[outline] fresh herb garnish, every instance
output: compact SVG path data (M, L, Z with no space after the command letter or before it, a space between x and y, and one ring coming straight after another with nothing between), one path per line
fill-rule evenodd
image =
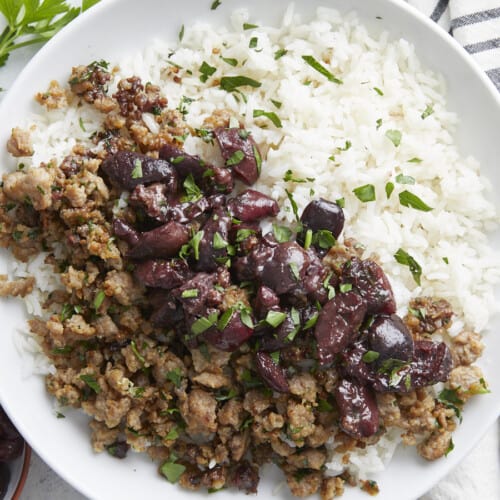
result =
M443 257L442 259L444 263L448 265L449 264L449 260L448 257Z
M223 238L218 231L214 234L213 241L213 248L217 250L225 248L229 245L227 241L223 239Z
M234 67L236 67L238 65L238 61L236 59L232 58L226 58L221 56L221 59L228 64Z
M276 224L273 224L273 234L276 239L278 243L284 243L290 241L291 238L293 233L292 232L290 228L284 226L280 226Z
M422 268L414 258L404 250L400 247L394 255L395 258L398 263L408 266L411 273L415 282L420 286L421 280Z
M240 243L250 236L254 234L255 234L255 230L251 229L238 229L236 235L236 240L235 238L236 243Z
M211 66L207 63L204 60L201 66L200 65L199 72L201 73L200 80L203 83L205 83L211 75L212 76L216 71L216 67Z
M362 357L362 361L366 363L371 363L378 359L380 355L380 353L379 352L368 350Z
M258 42L258 38L256 37L252 37L249 42L249 48L253 48L257 47Z
M231 166L238 165L245 157L244 152L240 150L236 150L226 161L226 166Z
M177 109L184 117L189 113L189 105L196 99L190 98L188 97L183 95L180 100ZM180 142L184 142L185 138L180 136L175 136L176 139L180 139Z
M316 312L309 318L303 326L303 330L307 330L314 327L316 324L319 317L319 313Z
M195 288L196 289L190 289L184 290L181 294L181 298L194 298L198 297L199 293L199 290Z
M177 388L180 388L182 379L182 373L180 368L174 368L176 369L167 372L165 376L167 380L171 381Z
M336 244L336 240L331 231L324 229L320 229L314 233L313 238L313 243L317 245L321 248L327 250Z
M414 157L409 160L408 161L408 162L413 163L421 163L423 160L421 158L417 157Z
M265 319L266 323L267 323L274 328L276 328L285 320L287 316L286 313L270 310L267 314Z
M367 184L356 188L352 191L359 200L363 202L369 202L376 200L375 188L373 184Z
M185 31L185 27L183 23L178 34L178 38L179 42L182 42L184 35Z
M330 81L334 83L340 84L344 83L340 79L336 78L328 69L316 60L313 56L309 55L303 55L302 58L306 63L318 72L324 76Z
M312 182L316 179L311 177L304 178L300 178L294 177L293 173L294 172L290 169L286 171L284 176L283 179L285 182L304 183L308 182Z
M285 191L292 208L292 210L297 221L300 221L300 218L298 212L298 206L294 198L292 193L290 193L286 188Z
M283 48L282 49L278 49L274 54L274 59L277 60L281 58L282 57L287 54L288 50Z
M351 291L352 289L352 284L350 283L343 283L339 285L339 289L341 293L345 293Z
M229 92L233 92L240 87L245 86L249 86L254 88L258 88L263 84L249 77L241 75L242 76L232 76L222 77L220 83L220 88Z
M131 174L132 179L136 179L141 178L143 177L142 162L138 157L134 161L134 166L132 171Z
M216 10L221 4L221 0L214 0L212 4L211 5L211 10Z
M199 245L204 235L204 231L202 230L194 234L189 243L189 244L193 250L195 259L199 261Z
M385 136L392 142L395 147L397 147L401 144L402 135L401 131L393 129L391 129L386 131Z
M394 190L394 183L391 182L387 182L385 188L387 199L391 199L390 198L391 195Z
M445 457L455 448L453 440L450 436L450 439L448 447L445 453Z
M169 461L163 463L160 469L161 474L171 483L176 483L184 472L185 472L186 468L184 465L175 463L177 457L172 453L170 457ZM213 5L217 3L218 5L220 4L219 0L216 0Z
M424 202L417 196L409 191L405 190L399 194L399 198L400 202L403 206L426 212L433 210L433 208L429 206Z
M320 400L319 398L317 407L318 411L323 412L329 412L333 411L334 408L332 404L330 404L327 400L321 399Z
M309 249L313 241L313 231L310 229L309 228L306 232L304 239L304 249Z
M260 153L258 149L254 144L253 147L253 151L256 163L257 170L259 175L260 175L262 166L262 159Z
M83 374L79 376L80 380L81 380L97 394L101 393L101 388L94 376L87 374Z
M270 98L271 103L277 108L280 109L282 106L282 102L271 99Z
M343 197L339 198L334 202L341 208L344 208L345 206L345 198Z
M461 407L465 402L459 398L458 394L456 389L448 389L444 388L439 394L437 400L449 408L453 409L457 417L457 418L461 419Z
M373 89L378 95L383 96L384 94L382 90L381 89L377 87L373 87Z
M194 202L200 199L203 195L200 189L197 185L192 174L190 174L184 179L183 185L186 195L180 200L183 202Z
M204 332L210 328L217 323L218 317L217 311L210 314L206 317L201 317L194 321L191 327L191 331L194 335L198 335Z
M424 119L434 113L434 110L432 105L427 105L425 109L422 113L421 115L421 119Z
M96 311L99 309L103 302L105 298L105 294L104 291L100 290L99 290L95 297L93 302L93 306Z
M243 25L243 29L246 30L248 30L258 28L258 25L249 23L244 23Z
M415 180L413 177L405 175L401 173L397 175L395 179L397 183L404 184L414 185L415 184Z
M279 117L274 112L270 112L259 109L254 109L253 112L253 117L255 118L263 116L267 118L278 128L282 128L282 123Z

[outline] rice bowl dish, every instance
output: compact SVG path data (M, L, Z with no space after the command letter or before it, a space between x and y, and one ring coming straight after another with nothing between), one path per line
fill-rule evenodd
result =
M344 18L330 9L319 9L318 19L307 25L294 21L293 10L288 11L281 29L254 26L246 10L233 13L233 32L215 32L207 25L186 26L178 48L158 42L143 54L120 62L117 69L112 68L108 92L110 96L118 90L118 81L133 75L159 86L159 93L168 99L168 108L181 114L189 131L204 131L211 119L227 120L224 126L231 127L231 120L249 132L263 155L262 175L254 187L277 202L282 209L277 215L279 223L292 228L296 218L293 200L301 213L312 198L325 198L343 206L346 222L341 245L353 238L363 244L362 257L374 257L387 274L398 305L398 314L424 322L426 313L414 307L418 297L440 297L449 302L454 313L449 328L432 330L434 340L470 347L470 341L462 342L464 332L483 331L494 307L492 289L499 276L498 262L484 235L497 219L495 208L482 196L488 187L473 159L461 159L453 142L454 115L446 111L443 84L439 77L421 67L411 45L404 41L390 42L386 34L373 39L353 14ZM106 145L92 142L101 131L102 115L90 106L73 106L78 100L56 85L37 98L48 108L62 95L70 105L49 110L21 127L28 129L33 155L21 154L22 170L55 160L60 165L75 147L105 151ZM324 446L329 451L326 466L333 475L348 472L352 478L370 479L370 474L382 469L400 440L402 432L392 428L375 445L334 451L334 440ZM15 266L13 278L28 278L34 274L37 287L30 300L30 313L44 317L40 304L46 300L46 292L64 288L45 261L47 254L40 254L34 262ZM198 132L170 136L189 155L197 155L213 165L223 164L219 151ZM156 150L148 140L162 134L155 112L141 115L143 129L133 137L143 152ZM252 83L224 89L223 78L245 75ZM488 391L481 376L471 368L476 381L461 394ZM115 216L128 207L128 193L121 193L113 210ZM56 260L64 258L64 248L53 249ZM445 387L436 387L434 397L440 395ZM456 391L462 384L445 388ZM471 358L462 366L470 366Z

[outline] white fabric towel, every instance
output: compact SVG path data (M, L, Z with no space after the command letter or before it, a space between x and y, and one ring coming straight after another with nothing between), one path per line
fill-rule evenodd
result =
M471 55L476 62L487 74L500 91L500 0L408 0L408 2L430 17L453 36Z

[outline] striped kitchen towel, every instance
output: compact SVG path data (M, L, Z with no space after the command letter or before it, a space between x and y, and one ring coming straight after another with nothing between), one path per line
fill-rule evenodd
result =
M406 0L412 5L418 8L450 33L472 56L476 62L487 74L500 91L500 0Z

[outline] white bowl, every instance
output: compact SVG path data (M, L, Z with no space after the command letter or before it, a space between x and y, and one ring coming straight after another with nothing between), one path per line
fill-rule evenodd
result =
M104 454L96 455L91 450L86 416L81 413L71 413L64 419L56 419L52 402L45 391L43 379L35 376L23 377L21 357L12 340L17 328L23 327L26 316L20 301L5 300L0 303L0 314L3 324L0 340L0 401L16 425L37 453L56 471L83 494L96 499L118 498L122 500L143 498L154 499L172 495L181 500L205 495L185 491L164 481L148 458L131 453L126 461L119 461ZM25 68L0 106L0 144L5 144L12 127L31 111L35 110L32 97L53 79L66 80L71 66L99 59L117 61L126 53L143 47L154 38L159 36L174 40L181 25L200 19L219 25L226 22L230 11L239 6L249 6L253 19L264 24L278 24L288 2L284 1L254 0L250 2L242 0L223 1L218 10L210 10L210 1L184 0L180 2L168 2L164 0L109 0L98 5L79 18L44 47ZM415 45L418 55L427 66L443 73L448 85L448 107L460 117L456 139L464 156L471 154L481 162L483 171L497 187L500 183L500 175L497 170L498 134L500 127L500 97L491 83L456 42L433 23L405 3L394 0L296 0L296 8L307 19L307 13L313 14L316 6L327 5L344 12L356 10L364 23L373 31L388 30L393 38L404 37ZM497 317L490 325L491 334L486 336L487 348L481 364L491 385L492 394L476 398L466 408L463 421L454 437L455 450L446 458L430 463L418 458L414 450L400 450L386 472L372 478L378 481L384 499L408 499L420 496L461 460L500 414L500 365L497 360L500 354L500 324ZM267 469L260 486L259 498L270 498L280 477L272 467ZM345 500L366 499L366 494L356 489L347 489ZM217 494L217 498L246 497L234 491L224 491ZM12 161L3 150L0 159L3 168L8 169ZM274 497L286 498L290 495L284 487ZM4 265L8 258L5 252L0 260ZM498 245L500 241L498 231L493 242Z

